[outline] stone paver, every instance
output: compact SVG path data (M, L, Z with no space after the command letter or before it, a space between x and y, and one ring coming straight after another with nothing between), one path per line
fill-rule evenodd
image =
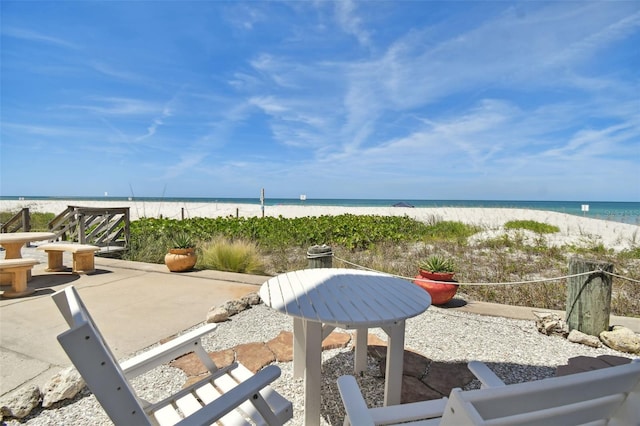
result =
M610 355L601 355L597 357L577 356L569 359L567 364L558 366L556 370L556 375L559 376L567 375L576 373L614 366L626 364L630 362L630 359L626 357L621 357Z
M465 386L474 378L473 374L469 371L465 363L453 363L435 362L412 350L405 350L404 357L404 369L401 402L406 403L440 398L444 396L448 396L452 388ZM242 363L251 371L256 372L275 361L282 362L290 362L293 358L293 352L292 348L293 336L291 332L283 331L278 336L267 342L256 342L239 345L222 351L213 352L209 354L218 367L224 367L235 361ZM195 354L191 353L172 361L171 365L184 371L188 378L186 386L200 379L206 371ZM382 382L385 372L386 342L374 335L368 335L368 354L379 362ZM348 347L351 343L351 334L342 332L333 332L323 341L322 349L327 350Z

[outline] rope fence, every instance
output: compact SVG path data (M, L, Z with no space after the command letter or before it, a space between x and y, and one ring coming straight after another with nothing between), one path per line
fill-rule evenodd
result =
M565 320L570 330L577 330L588 335L597 336L603 331L609 330L613 287L612 276L639 284L639 280L613 273L613 264L605 262L592 261L575 257L570 259L568 267L569 274L550 278L505 282L475 282L467 283L454 281L450 282L441 282L419 277L408 277L376 270L336 256L330 246L323 245L310 247L307 256L309 260L309 268L331 268L333 259L337 260L352 267L372 272L380 273L397 278L414 282L422 287L420 281L424 281L427 287L428 283L441 284L453 284L467 286L511 286L523 284L538 284L553 281L566 280L566 309ZM432 296L432 303L439 305L447 303L452 295L448 293L443 295L435 288L424 288Z
M562 280L582 276L587 276L596 273L602 273L632 282L636 283L640 283L640 280L633 279L600 269L586 272L550 278L543 278L531 280L508 282L486 283L463 283L457 282L458 285L473 286L498 286L509 285L532 284ZM321 256L331 256L335 259L344 263L367 271L384 273L395 277L413 281L420 280L420 278L403 276L375 270L349 261L336 256L331 252ZM424 281L430 281L432 280L424 279ZM321 257L319 255L315 257Z

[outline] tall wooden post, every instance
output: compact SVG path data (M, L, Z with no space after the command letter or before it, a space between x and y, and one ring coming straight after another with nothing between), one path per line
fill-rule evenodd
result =
M77 217L78 217L78 242L81 244L85 244L87 243L86 238L86 229L85 216L83 213L79 213Z
M308 265L309 268L332 268L332 259L333 255L332 248L326 245L314 245L308 249L307 253Z
M574 329L590 335L597 336L602 332L609 329L610 310L612 290L612 276L598 270L613 272L613 265L609 263L590 261L573 257L569 263L569 274L573 275L593 271L599 271L587 275L569 278L567 288L566 321L570 330Z
M24 231L27 232L31 231L30 214L29 208L23 208L21 212L22 214L22 220Z

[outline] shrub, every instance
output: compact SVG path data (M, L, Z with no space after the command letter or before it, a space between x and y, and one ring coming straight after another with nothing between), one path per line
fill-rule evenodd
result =
M523 229L535 232L541 234L555 233L560 231L559 227L531 220L516 220L514 221L510 221L505 223L504 228L508 230L511 229Z
M49 231L48 227L48 223L55 217L55 213L48 213L30 212L30 219L31 231L36 232ZM15 216L19 212L2 211L0 214L0 223L6 223Z
M424 233L428 239L457 241L463 241L472 235L480 231L479 227L458 222L452 221L440 221L428 225Z
M171 242L166 238L151 234L141 233L143 234L132 234L129 243L129 250L123 253L122 258L126 260L150 263L164 263L164 257L167 253L169 248L171 248Z
M223 237L218 237L212 241L202 245L197 266L202 269L212 269L224 271L243 273L264 274L264 266L262 262L262 257L257 247L254 243L243 240L237 240L231 241Z

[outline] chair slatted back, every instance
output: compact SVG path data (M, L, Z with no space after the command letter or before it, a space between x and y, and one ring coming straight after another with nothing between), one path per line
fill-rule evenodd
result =
M127 380L120 366L92 319L74 287L69 286L53 295L53 299L69 325L70 329L58 335L57 339L85 381L88 387L98 400L113 422L117 425L152 425L149 420L133 389Z
M454 389L449 397L449 402L442 418L442 425L484 425L488 426L509 425L576 425L594 422L613 420L611 424L615 424L618 418L621 425L633 425L630 419L640 419L640 406L637 401L640 390L640 363L635 362L629 364L570 375L494 388L466 391Z

